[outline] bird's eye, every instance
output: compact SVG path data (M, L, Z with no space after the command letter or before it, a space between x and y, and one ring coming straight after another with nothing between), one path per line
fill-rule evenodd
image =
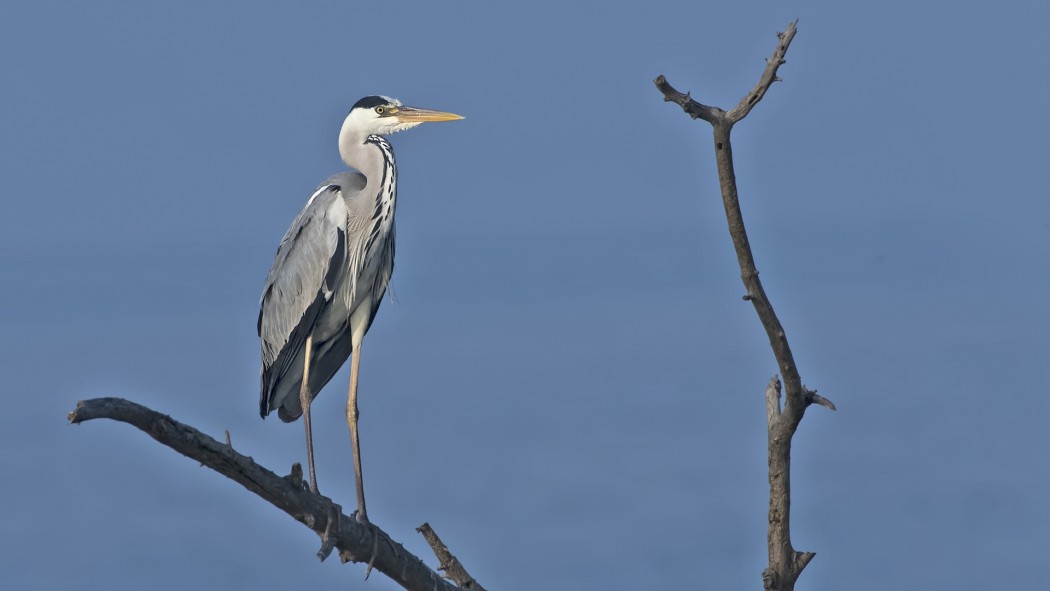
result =
M382 115L384 113L385 109L383 106L379 106L375 107L375 112L380 115Z

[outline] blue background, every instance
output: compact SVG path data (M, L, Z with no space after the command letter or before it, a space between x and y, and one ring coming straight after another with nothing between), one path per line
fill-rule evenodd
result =
M839 413L811 408L794 443L794 546L817 552L800 589L1034 589L1046 584L1049 474L1047 458L1050 211L1046 186L1050 131L1045 3L784 2L580 3L457 2L329 2L297 7L252 3L4 3L0 9L0 345L5 407L0 419L2 585L8 589L395 588L382 575L362 584L364 566L316 562L316 535L233 483L118 423L66 424L77 399L124 395L220 437L229 429L235 447L281 473L305 456L302 427L257 418L257 300L280 236L317 183L342 168L334 142L345 112L360 96L377 93L468 117L393 136L400 167L398 264L393 289L365 343L361 392L364 465L371 518L434 565L415 527L428 520L478 579L492 589L756 589L765 563L766 473L763 389L776 367L754 312L745 301L718 194L709 128L662 101L651 81L659 74L706 103L730 108L752 87L787 22L802 19L779 82L734 133L736 170L758 268L791 340L805 382L838 403ZM320 488L349 508L355 501L344 414L346 370L316 401L315 424Z

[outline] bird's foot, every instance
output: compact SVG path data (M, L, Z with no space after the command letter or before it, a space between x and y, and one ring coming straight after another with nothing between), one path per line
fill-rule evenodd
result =
M367 516L362 517L361 512L355 511L354 515L357 520L363 527L363 529L369 530L373 539L373 544L372 553L367 566L364 580L367 581L373 568L378 552L378 543L380 534L380 530L374 525L367 520Z
M317 553L318 558L323 562L331 553L334 547L334 541L338 538L341 531L341 527L340 522L342 513L341 507L325 497L323 497L326 505L327 519L325 530L321 537L322 541L321 547Z

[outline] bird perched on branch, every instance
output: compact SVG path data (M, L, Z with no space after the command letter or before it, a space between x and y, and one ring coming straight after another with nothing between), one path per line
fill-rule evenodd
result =
M284 235L267 278L260 303L258 326L262 357L260 411L263 418L276 409L281 421L290 422L304 416L311 491L318 492L314 463L310 411L311 401L352 354L353 358L346 414L351 439L358 505L356 519L367 522L362 476L357 419L357 391L362 341L374 319L393 272L395 248L396 165L391 145L382 136L413 128L424 122L460 120L460 115L402 105L398 100L383 96L368 96L356 102L346 118L339 133L339 149L343 162L357 172L344 172L331 177L317 188Z

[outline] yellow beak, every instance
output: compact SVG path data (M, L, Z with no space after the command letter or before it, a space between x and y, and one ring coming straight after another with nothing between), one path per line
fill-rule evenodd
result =
M394 115L399 121L404 123L411 122L435 122L459 120L465 117L452 113L413 107L405 106L400 106Z

